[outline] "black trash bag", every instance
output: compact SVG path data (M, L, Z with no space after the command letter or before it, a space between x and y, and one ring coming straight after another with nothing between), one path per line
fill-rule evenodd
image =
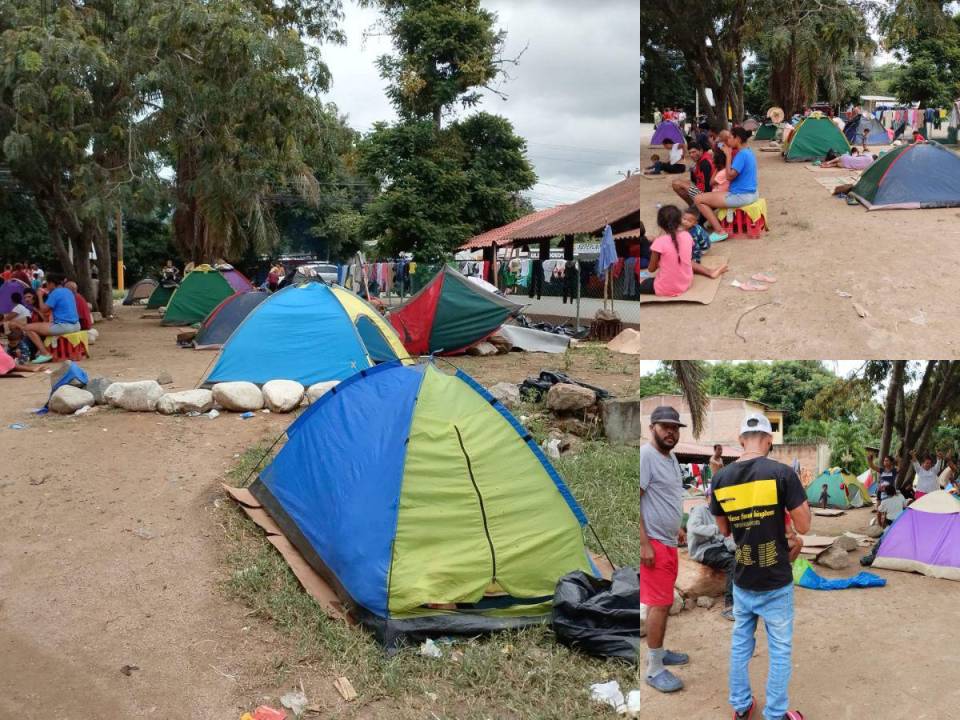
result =
M594 391L598 400L603 400L612 396L610 392L602 388L575 380L560 371L543 370L537 378L527 378L520 386L521 396L531 396L536 401L540 401L554 384L574 384Z
M596 657L614 658L635 664L640 656L642 612L639 597L639 580L637 568L620 568L613 573L612 582L590 576L580 571L567 574L557 584L554 596L552 626L559 642L571 648Z

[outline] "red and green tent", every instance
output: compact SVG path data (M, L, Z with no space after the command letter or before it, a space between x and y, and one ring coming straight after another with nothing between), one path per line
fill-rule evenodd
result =
M454 354L462 351L492 334L509 318L519 313L522 307L508 299L487 290L448 266L444 266L430 282L399 309L390 313L388 317L408 352L414 356L433 354Z

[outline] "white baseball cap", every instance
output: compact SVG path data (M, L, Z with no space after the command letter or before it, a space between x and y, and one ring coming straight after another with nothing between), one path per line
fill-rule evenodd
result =
M740 431L740 435L753 432L762 432L773 436L773 431L769 419L761 413L750 413L744 419Z

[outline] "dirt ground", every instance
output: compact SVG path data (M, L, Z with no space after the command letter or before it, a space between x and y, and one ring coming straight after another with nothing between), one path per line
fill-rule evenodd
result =
M33 417L26 412L46 401L49 376L40 373L21 379L0 379L0 442L4 467L0 483L0 711L5 717L74 720L98 717L233 720L260 702L276 704L283 691L276 665L286 650L280 633L223 594L225 539L218 522L219 484L242 451L281 432L290 418L260 414L248 421L227 413L214 420L102 411L82 417ZM956 657L956 584L893 572L885 589L823 593L798 591L796 668L792 693L810 718L854 718L870 707L875 718L949 718L960 700L947 658ZM196 385L213 355L175 347L175 330L141 318L139 309L123 308L118 319L104 324L87 371L121 380L144 379L169 371L178 390ZM693 610L671 620L670 646L693 653L693 663L682 672L689 688L677 697L655 697L645 689L643 718L725 718L725 678L729 626L715 611ZM545 366L565 370L563 357L514 354L506 357L457 361L482 381L519 380ZM575 352L568 372L618 391L629 392L633 366L588 349ZM867 513L857 512L831 522L817 518L815 531L822 533L865 525ZM320 670L302 677L309 697L334 690ZM762 673L766 650L760 645L756 672ZM885 691L877 692L881 672L891 679ZM14 422L28 425L24 430L9 429ZM605 669L597 663L598 681Z
M831 195L801 163L785 163L778 153L757 152L761 196L767 200L771 230L759 239L739 239L720 243L710 252L728 256L730 268L713 304L661 303L643 306L644 323L679 331L649 334L644 358L795 359L902 357L915 356L920 347L929 355L952 357L960 351L960 339L955 330L956 305L948 300L953 294L953 275L941 269L956 267L960 257L960 208L868 212ZM670 188L671 178L656 178L643 183L640 192L649 212L642 217L649 238L656 237L656 203L683 204ZM773 273L779 279L766 293L745 292L729 285L732 280L746 281L757 272ZM641 167L650 165L649 134L641 133ZM868 312L862 319L853 303ZM755 151L767 143L752 143ZM852 298L841 297L837 291L851 294ZM762 302L768 304L744 314Z

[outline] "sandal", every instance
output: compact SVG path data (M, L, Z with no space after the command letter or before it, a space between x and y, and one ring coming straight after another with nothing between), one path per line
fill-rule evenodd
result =
M729 237L727 233L720 233L714 232L709 235L709 241L711 245L720 242L726 241Z
M751 704L746 710L737 712L739 711L734 710L733 719L736 720L749 720L751 719L756 706L756 699L751 697Z
M731 286L738 288L744 291L755 292L760 292L768 290L768 286L750 281L743 283L735 279L731 284Z
M646 683L658 691L665 693L671 693L683 689L683 681L668 670L664 669L654 677L646 676Z
M662 661L663 665L670 666L677 666L689 664L689 655L668 650L665 653Z
M774 283L777 281L776 277L763 273L757 273L753 275L752 274L751 279L760 283L765 283L769 284Z
M804 715L800 711L794 710L790 710L783 716L784 720L804 720Z

